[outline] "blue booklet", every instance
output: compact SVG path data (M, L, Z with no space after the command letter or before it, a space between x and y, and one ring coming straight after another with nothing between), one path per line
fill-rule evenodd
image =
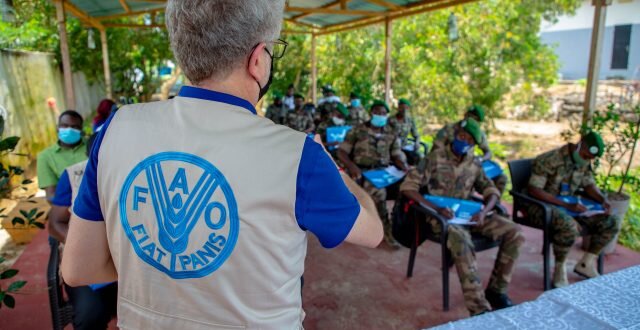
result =
M391 165L386 168L376 169L367 171L363 173L364 178L373 184L376 188L381 189L391 185L401 180L405 176L404 172Z
M474 225L475 223L469 220L477 213L482 210L483 205L480 203L472 201L439 196L423 195L426 200L439 207L445 207L451 209L454 213L455 217L449 220L449 224L470 225Z
M595 201L585 198L578 196L557 196L558 199L566 203L573 204L581 204L587 208L587 212L579 213L574 212L562 207L558 207L572 217L590 217L599 214L605 213L603 206L599 203Z
M503 171L501 167L495 162L491 160L487 160L482 163L482 165L483 169L486 175L489 179L493 179L497 177L502 174L503 174Z
M109 285L117 282L108 282L108 283L90 284L89 287L94 291L96 291Z
M347 134L352 127L353 126L335 126L331 127L328 127L326 133L326 139L327 143L337 142L341 142L340 143L344 141ZM331 146L330 145L329 150L334 150L338 148L338 146Z

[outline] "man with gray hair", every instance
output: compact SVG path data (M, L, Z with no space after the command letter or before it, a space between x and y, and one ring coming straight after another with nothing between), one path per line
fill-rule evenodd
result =
M376 247L382 238L382 229L372 200L350 179L339 171L322 146L305 135L255 115L255 105L267 91L271 82L273 61L284 56L286 42L278 40L285 0L168 0L166 21L175 57L193 86L183 87L178 96L168 101L126 106L108 119L95 142L74 207L61 269L65 281L72 286L118 281L118 327L124 329L215 329L246 328L280 329L301 328L304 316L300 293L307 241L306 231L313 233L325 248L335 247L344 241L370 247Z

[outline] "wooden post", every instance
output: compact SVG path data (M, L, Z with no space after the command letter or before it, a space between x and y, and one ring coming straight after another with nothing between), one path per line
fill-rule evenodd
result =
M112 91L111 76L109 58L109 53L108 49L106 29L100 29L100 34L102 46L102 50L103 64L105 84L105 90L106 98L113 99Z
M598 83L599 78L601 57L606 17L606 6L611 5L611 0L593 0L593 4L595 8L593 28L591 38L591 43L587 82L584 104L583 118L582 125L590 127L592 119L593 113L596 107Z
M312 102L317 105L317 68L316 45L316 36L315 31L312 35L311 44L311 77L312 83L311 81L312 95Z
M385 102L390 103L391 99L391 94L390 96L391 88L391 58L392 36L392 20L387 17L385 20Z
M76 104L73 84L71 64L70 60L68 42L66 27L66 21L64 5L64 0L60 0L55 2L59 36L60 38L60 45L63 68L64 82L65 85L66 109L75 109Z

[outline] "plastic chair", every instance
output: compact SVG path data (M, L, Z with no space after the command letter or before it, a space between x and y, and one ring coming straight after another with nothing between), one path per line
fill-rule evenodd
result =
M511 177L512 187L510 193L513 197L513 221L524 226L535 228L543 231L543 283L545 292L551 288L551 279L550 275L551 261L551 239L552 235L551 224L551 212L550 205L539 200L531 197L526 192L531 174L533 159L522 159L508 162ZM532 221L527 214L527 206L534 205L542 209L544 213L544 218L541 225ZM603 272L603 262L604 264L603 254L601 253L598 258L598 270L601 275ZM589 234L585 229L581 236Z
M68 301L64 300L62 282L59 275L59 266L60 260L59 247L59 243L54 237L49 237L50 253L47 269L47 278L49 298L52 320L52 326L54 330L62 330L67 325L71 323L73 318L73 310L71 305Z

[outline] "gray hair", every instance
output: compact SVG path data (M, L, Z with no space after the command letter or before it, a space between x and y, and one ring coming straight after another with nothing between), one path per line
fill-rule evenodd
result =
M197 84L207 79L225 79L236 68L242 65L247 65L246 58L253 47L262 42L274 41L279 36L282 23L284 7L284 0L169 0L166 9L166 22L172 49L177 61L187 77L193 84Z

